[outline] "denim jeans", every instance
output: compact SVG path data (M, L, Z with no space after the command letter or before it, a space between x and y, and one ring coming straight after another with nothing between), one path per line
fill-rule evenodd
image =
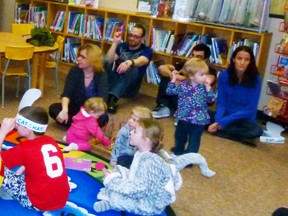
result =
M202 134L204 130L204 125L196 125L185 121L179 120L177 126L176 125L175 138L175 145L174 154L177 155L181 155L185 153L189 153L194 152L192 153L197 153L199 150L201 139ZM185 151L185 145L187 141L188 139L188 145L186 149Z
M221 129L214 133L214 135L235 141L240 141L240 142L245 140L254 139L259 137L262 135L263 131L258 125L255 121L255 123L250 120L243 119L239 119L239 120L233 122L229 124L224 128ZM215 112L209 112L211 123L215 122Z
M109 89L108 94L111 94L117 97L118 99L124 97L131 97L135 96L138 92L140 88L144 74L139 71L138 68L134 67L130 68L127 72L123 74L119 74L113 70L112 69L112 65L111 65L107 68L109 84Z

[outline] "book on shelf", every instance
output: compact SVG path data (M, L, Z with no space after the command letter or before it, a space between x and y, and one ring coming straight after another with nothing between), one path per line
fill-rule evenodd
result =
M150 14L152 10L152 6L153 0L138 0L138 2L137 11L141 13L148 13Z
M98 8L99 4L99 0L86 0L85 5L86 3L86 7Z
M15 5L15 10L14 15L15 19L15 23L28 23L29 11L30 6L29 4L16 2Z
M157 13L157 17L170 18L172 18L173 12L174 12L174 8L175 0L160 0L158 4Z
M76 63L77 57L77 53L79 48L81 44L81 42L79 38L67 37L66 40L64 47L65 47L64 52L64 56L63 60L67 62L69 62Z
M181 56L183 56L188 57L192 51L193 47L196 43L198 39L198 34L195 34L193 33L191 34L186 37L184 42L183 43L183 44L178 51L178 55Z
M279 83L278 81L267 80L267 84L271 94L275 97L279 97L286 100L288 99L288 89L287 85L280 85L284 82L283 81Z
M281 109L284 103L284 99L277 97L271 97L271 98L268 103L267 106L264 107L263 112L267 115L272 117L276 117L279 113L279 112Z
M125 29L125 27L126 23L124 22L119 21L118 18L107 18L106 20L106 24L105 41L107 41L112 42L113 40L114 35L116 32L120 32L123 36Z
M76 11L70 11L68 17L68 24L67 33L72 34L73 34L77 22L80 17L80 12Z
M150 62L146 70L146 74L147 82L149 83L158 85L160 82L160 78L157 71L157 65L159 62L155 64L154 61L150 61Z
M174 43L175 37L175 36L173 33L169 38L169 39L165 52L170 54L172 51L172 47Z
M50 27L50 30L53 30L57 32L61 32L63 28L64 24L65 17L66 13L66 11L57 11L56 15L55 16L54 20Z

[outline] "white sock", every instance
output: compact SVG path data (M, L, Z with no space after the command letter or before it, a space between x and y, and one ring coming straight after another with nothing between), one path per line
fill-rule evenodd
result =
M108 201L101 200L103 201L95 202L93 206L93 207L96 212L100 212L107 211L111 209L111 207Z
M213 171L208 168L207 166L203 167L200 166L201 172L205 177L209 177L210 178L212 177L217 173Z
M65 136L61 139L65 142L66 142L66 135L64 135Z
M73 143L68 144L70 145L68 146L63 149L65 152L69 152L73 150L78 150L78 144L71 142Z

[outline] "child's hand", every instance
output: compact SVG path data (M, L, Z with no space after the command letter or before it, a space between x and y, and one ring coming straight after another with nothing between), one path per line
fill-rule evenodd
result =
M111 160L110 165L114 167L117 165L117 162L112 162Z
M180 73L176 70L172 71L172 77L171 82L174 83L177 81L177 77L179 74Z
M208 132L214 133L215 132L220 129L221 129L221 126L216 122L212 124L208 127Z
M112 171L105 168L102 170L103 174L104 178L105 178L112 173Z
M1 125L0 132L2 136L6 136L9 132L15 128L16 122L15 118L4 118Z

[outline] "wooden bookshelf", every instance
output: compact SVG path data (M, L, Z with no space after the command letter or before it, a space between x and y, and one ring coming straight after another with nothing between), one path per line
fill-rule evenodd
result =
M147 30L146 44L151 47L152 27L155 26L160 26L164 29L173 30L175 35L188 32L194 32L198 34L213 34L217 37L222 38L226 40L229 48L232 46L233 42L242 39L248 39L256 41L259 43L259 52L257 60L257 64L260 71L264 76L272 33L262 33L227 27L191 22L182 22L167 18L155 18L148 15L135 12L105 8L93 8L81 6L77 6L69 5L64 3L40 0L30 0L33 6L37 5L46 6L48 11L47 16L47 27L49 28L55 18L57 11L62 10L66 11L63 30L60 32L51 31L55 36L62 35L64 38L71 37L79 38L82 44L90 42L98 44L101 49L106 52L112 44L104 40L104 35L102 40L89 39L82 36L78 36L67 33L68 23L68 16L70 11L78 11L86 15L96 15L104 18L104 20L111 18L117 18L121 21L126 23L126 31L128 28L130 22L135 22L143 24ZM173 64L180 61L186 61L188 58L161 52L154 52L153 57L155 59L162 59L167 63ZM213 65L217 68L225 68L229 62L228 60L226 65ZM104 26L103 35L106 31L106 22L104 22ZM124 34L124 42L127 38L127 34Z

